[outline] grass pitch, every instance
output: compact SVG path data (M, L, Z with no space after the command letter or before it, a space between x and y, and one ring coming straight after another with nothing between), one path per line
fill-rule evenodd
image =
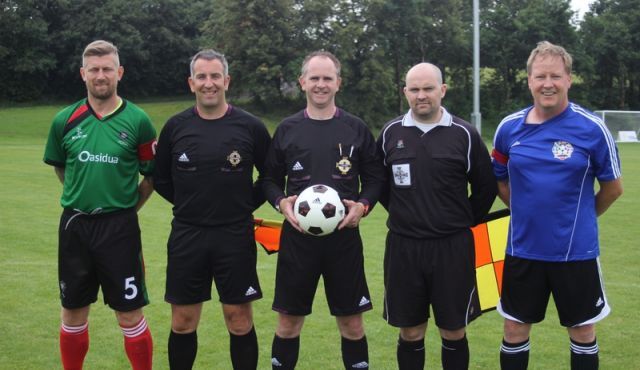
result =
M58 333L60 324L57 279L57 229L60 212L59 199L62 188L51 167L41 162L51 118L63 106L39 106L35 107L0 109L0 198L0 311L2 315L0 343L0 369L59 369ZM636 218L640 212L640 144L620 144L625 193L600 220L602 263L608 298L612 307L612 314L597 326L602 369L640 369L637 359L640 355L637 340L640 323L634 316L640 306L640 253ZM163 301L166 257L166 242L170 227L171 211L169 204L155 194L140 213L148 285L151 302L144 310L154 338L154 368L167 369L167 340L170 328L170 306ZM362 223L361 229L365 244L366 272L375 309L364 315L372 369L396 369L395 353L397 330L387 325L381 318L383 293L382 270L386 215L382 207L378 207ZM317 292L313 314L307 317L301 338L299 369L341 369L340 341L334 318L329 315L321 282ZM123 350L122 336L112 311L99 300L92 308L90 319L91 347L85 362L86 369L126 369L129 365ZM555 309L551 307L544 322L533 327L530 369L569 369L569 344L566 331L559 326ZM214 299L206 304L199 329L199 347L195 369L231 369L228 353L228 337L214 290ZM258 269L265 298L254 303L255 319L260 348L259 369L270 369L270 349L277 316L270 308L273 295L276 256L260 252ZM499 345L502 335L502 318L495 311L484 314L468 327L472 369L499 369ZM192 105L191 100L140 104L149 114L159 130L168 117ZM440 341L435 327L430 326L427 337L427 368L440 368ZM264 205L256 215L270 220L282 217ZM265 118L272 131L278 122ZM497 200L494 209L503 208Z

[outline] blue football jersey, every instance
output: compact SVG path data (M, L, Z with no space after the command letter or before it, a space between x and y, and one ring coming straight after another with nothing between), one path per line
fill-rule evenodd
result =
M510 255L522 258L547 261L570 261L591 259L599 256L599 247L594 183L596 179L603 182L615 180L621 176L619 157L616 145L610 133L601 119L577 104L570 103L566 110L559 115L541 124L529 124L524 122L531 107L509 115L499 124L494 139L493 165L496 178L501 181L508 181L510 185L510 196L511 220L506 252Z

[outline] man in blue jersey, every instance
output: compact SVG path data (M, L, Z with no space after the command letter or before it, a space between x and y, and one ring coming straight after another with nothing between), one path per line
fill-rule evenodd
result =
M571 369L597 369L599 360L595 329L595 323L607 316L610 310L605 294L600 272L597 220L622 193L621 175L618 151L610 133L599 118L580 106L569 101L568 92L571 85L572 56L562 47L543 41L532 52L527 62L528 85L534 100L533 106L509 115L499 124L494 139L493 164L501 199L511 210L511 220L505 258L502 294L497 310L505 319L500 359L502 369L526 369L528 365L531 325L544 319L550 293L554 298L561 324L567 328L570 339ZM599 184L599 191L594 191L595 179Z
M137 212L153 192L151 176L153 170L156 133L147 114L134 104L118 96L117 86L124 72L119 60L117 48L109 42L99 40L88 44L83 53L80 72L87 89L87 97L61 110L52 121L43 161L52 166L63 185L61 204L64 209L60 220L58 269L61 306L60 350L63 369L81 369L89 347L88 318L91 304L97 300L98 290L102 290L105 303L113 309L124 336L125 349L134 370L146 370L152 367L152 338L141 308L148 304ZM139 173L145 178L139 182Z

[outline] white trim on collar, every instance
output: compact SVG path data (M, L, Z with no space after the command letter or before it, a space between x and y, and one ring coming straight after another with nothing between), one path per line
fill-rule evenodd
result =
M452 126L452 118L451 114L447 111L445 107L441 106L442 114L440 121L435 124L435 126ZM413 119L412 112L410 109L402 118L402 126L406 127L417 126L421 124Z

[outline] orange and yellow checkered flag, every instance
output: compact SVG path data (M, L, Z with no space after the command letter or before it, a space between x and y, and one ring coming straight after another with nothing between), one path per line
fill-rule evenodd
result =
M506 209L491 213L486 218L485 223L480 224L472 228L475 243L476 259L476 272L477 288L479 296L481 308L483 312L495 309L501 293L502 285L502 275L510 216L509 210Z
M483 312L495 309L501 293L501 284L506 242L509 224L509 210L506 209L488 214L485 222L472 228L475 243L477 288L479 296L481 308ZM255 239L265 250L269 254L279 251L279 243L282 221L255 219L254 223Z

